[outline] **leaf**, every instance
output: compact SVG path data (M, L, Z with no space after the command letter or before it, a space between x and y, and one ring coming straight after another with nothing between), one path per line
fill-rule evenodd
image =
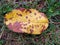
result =
M56 7L60 7L60 2L57 2L54 6Z
M54 16L59 15L60 13L60 11L56 11L51 15Z
M51 5L52 5L57 1L55 0L46 0L48 6Z
M0 40L0 45L4 44L3 43L3 40Z

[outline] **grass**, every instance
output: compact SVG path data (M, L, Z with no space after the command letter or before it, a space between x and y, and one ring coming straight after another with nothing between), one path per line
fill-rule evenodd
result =
M5 19L3 18L5 14L16 8L23 7L27 9L32 8L36 9L41 12L45 13L48 18L50 22L48 29L45 31L40 35L32 35L24 34L20 34L9 31L10 30L6 28L6 25L4 29L5 31L3 34L3 35L0 41L0 45L60 45L59 41L60 43L60 32L59 34L60 30L60 24L56 24L59 22L60 22L60 17L59 19L60 13L60 0L40 0L28 1L30 2L20 0L16 2L12 1L2 0L0 2L0 23L1 27L0 25L1 29L4 25L3 20ZM1 33L3 30L0 31L0 32ZM42 6L41 7L41 5L42 5ZM56 23L55 24L55 22L56 22ZM2 39L3 39L3 40L2 41Z

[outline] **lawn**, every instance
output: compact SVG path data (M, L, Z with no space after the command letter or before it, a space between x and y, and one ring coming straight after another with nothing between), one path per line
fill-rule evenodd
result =
M0 0L0 45L60 45L60 0ZM4 23L3 20L4 22L4 15L9 12L16 8L20 8L20 7L24 8L29 9L31 8L36 9L41 12L45 13L49 20L49 26L46 30L46 32L45 30L42 34L38 35L26 34L21 34L10 31Z

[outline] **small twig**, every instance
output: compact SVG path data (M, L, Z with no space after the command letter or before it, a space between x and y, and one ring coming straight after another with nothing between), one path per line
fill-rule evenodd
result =
M60 22L50 22L48 23L56 24L60 24Z
M48 23L56 24L60 24L60 22L53 22L50 18L50 22Z
M4 25L1 30L2 31L0 35L0 40L4 31Z
M20 41L17 39L7 39L7 38L4 40L9 41L13 41L11 40L16 41Z

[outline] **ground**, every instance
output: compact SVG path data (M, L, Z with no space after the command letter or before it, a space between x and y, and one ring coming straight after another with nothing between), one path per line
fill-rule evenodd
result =
M14 1L10 0L0 0L0 30L1 28L0 33L0 45L60 45L60 0L27 0L29 1L25 0L12 0ZM4 18L3 18L5 14L16 8L21 8L19 7L23 7L27 9L32 8L36 9L41 12L45 13L48 18L50 23L48 29L41 34L39 35L35 35L25 34L21 34L10 31L3 22Z

